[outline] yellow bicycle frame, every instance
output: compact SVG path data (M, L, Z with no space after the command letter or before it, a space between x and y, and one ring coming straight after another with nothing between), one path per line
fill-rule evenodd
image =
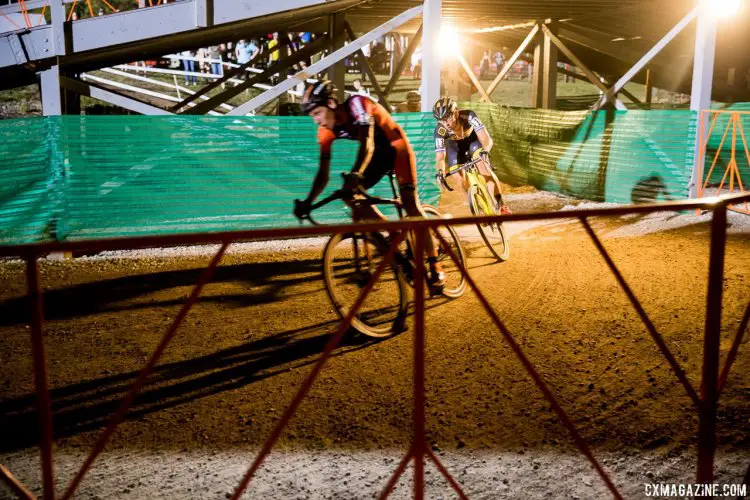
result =
M469 194L472 186L476 186L480 195L477 201L479 207L485 215L495 215L496 211L491 200L486 180L479 172L477 165L475 165L470 168L462 171L468 184L467 194ZM478 148L472 155L471 161L477 160L484 151L484 148ZM463 164L458 164L448 168L447 176L464 166ZM469 199L469 205L473 201Z

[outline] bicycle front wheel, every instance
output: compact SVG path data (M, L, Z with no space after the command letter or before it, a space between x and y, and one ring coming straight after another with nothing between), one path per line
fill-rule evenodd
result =
M450 257L445 249L445 244L433 237L433 241L437 246L437 260L446 276L446 284L441 295L451 298L456 298L461 296L465 292L466 284L465 276L461 273L460 268ZM451 226L442 226L436 229L455 255L459 258L461 264L466 270L466 262L463 249L455 229ZM441 213L433 206L425 204L421 207L428 218L442 218Z
M363 289L368 283L387 253L389 246L381 235L376 233L335 234L326 244L323 255L323 268L325 285L330 299L338 315L343 319L351 309ZM407 312L406 280L401 269L394 261L390 267L383 272L352 320L352 327L363 334L372 337L385 337L402 331Z
M493 222L476 224L480 234L486 245L495 258L501 261L506 261L509 257L509 241L505 233L502 223ZM476 186L471 186L469 190L468 195L471 210L473 215L478 216L492 216L497 215L494 204L485 193Z

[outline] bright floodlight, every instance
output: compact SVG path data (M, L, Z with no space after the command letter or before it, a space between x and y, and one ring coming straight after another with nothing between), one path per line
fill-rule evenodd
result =
M718 16L724 18L728 18L738 14L741 8L742 0L710 0L710 9Z
M441 29L439 39L439 46L441 54L451 55L455 55L460 49L459 45L460 43L459 37L455 29L449 25L444 25Z

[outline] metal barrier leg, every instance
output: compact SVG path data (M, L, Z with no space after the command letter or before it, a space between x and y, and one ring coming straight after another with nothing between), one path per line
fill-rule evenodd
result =
M28 295L31 305L31 330L35 377L35 386L37 395L39 416L44 499L51 500L55 499L55 493L53 453L53 434L51 404L48 381L47 362L44 345L43 332L43 299L39 276L38 258L36 254L31 254L26 258L27 264L27 275Z
M749 465L744 477L743 482L744 485L750 485L750 465ZM743 498L747 498L744 496L740 497L739 495L737 498L737 500L741 500Z
M103 450L111 436L129 409L138 393L143 386L146 380L184 319L192 307L196 303L205 284L209 281L230 243L229 241L224 241L222 245L200 277L187 300L162 338L156 349L141 371L127 394L123 399L118 410L110 420L107 426L98 439L89 455L79 471L69 485L61 500L67 500L73 495L83 478L90 468L96 458Z
M587 217L580 217L579 219L598 250L602 256L621 287L625 293L646 327L649 333L656 343L658 347L697 408L700 408L701 402L697 393L688 379L686 374L672 354L662 337L658 332L637 298L604 247L600 240L588 222Z
M415 314L413 385L414 392L413 401L413 420L414 432L412 452L414 456L414 475L413 479L415 500L424 500L424 460L426 444L425 433L425 320L425 279L424 258L425 238L428 234L428 230L421 230L416 232L415 250L415 261L416 265L415 276Z
M726 385L727 379L732 366L736 358L739 346L742 342L743 336L750 320L750 301L746 308L731 348L726 360L720 377L718 383L718 392L720 397Z
M381 500L387 498L410 460L414 458L414 470L413 483L415 500L424 500L424 460L425 456L431 459L439 470L462 500L468 498L457 483L427 446L425 434L425 314L425 277L424 258L425 240L429 235L428 229L415 231L415 260L416 266L414 278L415 300L415 317L413 387L413 441L408 451L379 497Z
M576 445L593 466L615 498L621 500L622 496L615 485L596 459L588 445L547 386L533 365L525 355L484 295L479 289L471 276L440 233L435 232L436 237L444 247L444 249L465 277L469 286L474 290L476 296L504 337L517 357L551 406L570 433Z
M392 263L396 249L406 236L406 232L402 232L392 241L388 253L373 274L368 283L362 290L336 332L326 345L320 359L303 383L300 389L289 406L285 411L271 434L264 443L260 452L244 476L231 497L232 500L238 500L249 484L253 476L269 453L294 414L333 351L338 345L345 332L349 327L352 320L381 275Z
M697 482L703 484L712 482L716 439L716 413L718 398L719 353L722 303L727 211L726 203L719 203L714 210L712 222L706 319L704 337L704 354L702 376L699 432L698 455Z
M16 495L20 498L31 500L35 499L34 495L27 489L25 485L16 478L8 469L1 465L0 466L0 477Z

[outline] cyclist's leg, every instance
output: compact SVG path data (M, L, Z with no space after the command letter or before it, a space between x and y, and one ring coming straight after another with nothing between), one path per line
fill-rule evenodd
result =
M363 185L364 189L367 190L379 182L382 178L392 167L395 156L395 152L376 148L372 158L364 174ZM344 200L352 210L352 216L355 221L368 220L388 220L376 206L364 204L356 207L353 202L357 197ZM357 198L361 198L360 194Z
M352 197L348 198L344 198L344 202L351 208L353 221L372 220L387 220L380 210L376 207L371 205L357 205L354 203L357 197Z
M505 206L500 187L500 183L491 166L488 162L483 161L478 164L479 173L484 177L487 184L490 195L495 199L499 207L503 207ZM473 158L475 152L482 149L481 143L478 141L473 141L470 150Z
M391 143L396 152L394 164L394 169L399 187L399 191L404 209L408 216L415 217L428 217L422 210L417 191L416 156L407 139L401 139ZM431 236L425 243L430 271L429 283L433 286L444 286L445 281L441 266L437 261L437 248Z
M445 144L446 152L446 161L449 169L457 165L457 164L465 162L465 151L460 150L458 142L451 140L447 140ZM460 172L461 183L464 191L468 191L468 179L464 172Z

